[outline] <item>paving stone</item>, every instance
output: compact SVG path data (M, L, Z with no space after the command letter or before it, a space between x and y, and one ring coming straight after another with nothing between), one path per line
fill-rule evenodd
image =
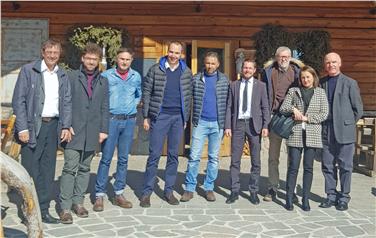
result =
M84 231L78 227L74 225L70 225L69 228L70 229L66 229L69 227L63 227L54 229L46 230L45 232L50 235L57 237L61 237L69 235L73 235L75 234L77 235L81 233L84 233Z
M173 214L176 215L191 215L200 214L204 214L204 210L202 209L173 209Z
M238 215L217 215L213 216L216 220L225 221L238 221L242 220L242 217Z
M357 225L358 224L371 224L369 220L367 219L350 219L349 221L352 223Z
M244 231L245 231L257 234L262 232L265 229L261 226L263 225L257 224L252 224L245 226L240 229L237 230Z
M349 225L350 223L346 220L340 220L336 219L338 220L330 220L326 221L316 222L315 223L328 227L332 226L336 226Z
M177 234L172 232L166 231L150 231L145 233L152 235L154 237L174 237L179 235Z
M248 221L231 221L227 223L229 227L236 228L242 228L249 225L251 223Z
M291 212L290 212L283 214L272 214L274 215L268 214L271 219L276 221L280 221L285 220L292 219L300 217L302 217L295 211Z
M173 215L171 216L170 217L170 218L178 221L191 221L190 216L188 215Z
M306 222L315 222L324 221L333 220L333 218L328 216L314 216L312 217L302 217L302 219Z
M80 219L76 221L75 217L74 219L73 217L74 221L73 219L74 224L76 224L80 226L87 225L98 224L102 224L103 222L103 220L98 218L92 218Z
M361 229L356 226L338 226L337 228L343 235L347 237L351 237L365 234L365 232Z
M161 208L150 208L146 210L146 216L170 216L171 214L171 209Z
M256 237L254 238L258 237L258 235L253 233L243 233L238 237L241 238L251 238Z
M320 210L312 210L308 212L302 210L298 210L299 214L303 217L312 217L316 216L323 217L329 217L329 215Z
M138 231L144 231L142 232L150 231L152 226L148 225L137 225L139 226L134 226L134 228Z
M103 230L105 231L101 231L93 232L96 236L101 237L116 237L117 234L118 233L112 230Z
M130 209L122 209L122 215L144 215L148 209L142 208L134 208Z
M143 224L147 225L172 224L177 224L180 222L169 218L164 217L150 216L140 216L138 215L134 217L141 222Z
M363 229L368 235L371 235L376 236L376 226L373 224L363 224L358 226Z
M250 215L244 215L243 218L244 220L254 222L269 222L271 219L267 216L258 216L254 215L256 216Z
M132 236L131 234L132 237L139 238L146 238L150 237L150 236L143 232L136 232L135 234L134 232Z
M312 222L310 223L301 223L300 225L304 226L311 229L315 229L315 230L319 228L321 228L324 226L319 224L317 224Z
M235 214L235 210L231 209L206 209L205 212L206 215L220 215L224 214L226 215Z
M236 214L245 215L266 215L265 211L261 210L249 209L237 209L236 212Z
M135 221L121 221L119 222L114 222L110 223L114 225L113 226L118 228L123 227L133 227L140 224L139 222Z
M305 221L300 217L296 217L298 218L288 219L283 220L286 225L291 225L291 224L293 225L305 223Z
M171 232L181 235L178 237L188 237L197 236L201 234L201 232L190 229L191 230L178 229L180 230L172 229Z
M202 226L207 224L207 222L197 221L193 221L191 222L183 222L182 225L189 229L191 229Z
M91 237L95 237L95 235L93 234L86 233L82 234L76 234L69 236L64 236L64 238L82 238Z
M117 230L116 233L118 236L123 237L130 235L136 231L137 230L133 227L130 227L126 228L122 228ZM109 236L108 236L106 237L111 237Z
M291 229L287 230L285 229L281 230L277 229L275 230L267 231L263 232L263 234L268 235L273 237L288 236L293 234L297 234Z
M126 216L122 215L123 216L110 217L102 218L106 221L104 222L111 222L109 223L116 222L125 221L123 222L130 221L135 222L136 220L135 218L129 215Z
M309 233L300 233L298 234L293 235L289 235L286 237L293 238L305 238L308 237L306 238L310 237L311 234Z
M231 234L235 235L239 233L239 231L238 230L227 227L215 225L211 225L211 224L209 225L205 225L201 227L194 229L196 230L204 233L205 232L212 232L224 234Z
M299 225L290 225L291 229L293 229L296 233L300 234L302 233L311 232L312 230L312 229L305 227L307 226Z
M182 225L175 225L165 224L163 225L159 225L153 226L151 227L151 231L156 230L173 230L171 229L177 230L184 229L186 228Z
M337 230L332 227L327 227L320 229L312 232L311 235L314 237L329 237L338 235L342 235Z
M282 229L290 229L289 227L285 225L281 222L265 222L267 223L262 223L262 227L263 225L266 229L270 230L277 229L281 230Z
M212 221L213 219L213 217L209 215L192 215L191 218L191 220L196 221Z
M106 210L102 212L100 212L100 217L104 218L109 217L116 217L122 215L121 210L112 209L110 210Z
M205 238L216 238L223 237L227 238L238 237L235 235L227 234L225 235L221 233L202 233L200 237Z
M82 230L83 229L90 232L98 231L102 230L111 229L115 228L110 224L108 223L102 223L104 224L99 224L86 226L82 226Z

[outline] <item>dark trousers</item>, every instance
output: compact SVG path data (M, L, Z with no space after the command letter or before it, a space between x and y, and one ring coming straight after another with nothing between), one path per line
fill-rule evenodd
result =
M21 153L22 158L21 163L28 172L34 181L35 186L38 198L41 211L42 214L47 213L49 208L51 194L50 194L53 190L53 185L55 173L56 162L57 140L58 142L57 135L58 137L57 131L58 119L54 119L48 122L42 122L41 128L38 136L36 139L36 148L31 148L26 145L22 146Z
M259 188L259 180L261 168L260 152L261 144L261 136L254 129L252 120L238 120L235 127L232 132L231 147L231 163L230 167L231 181L231 191L237 193L240 189L240 172L241 158L245 141L247 139L250 147L251 155L251 164L249 184L249 190L252 192L257 192Z
M288 167L286 183L286 199L291 202L292 202L294 192L299 168L300 167L301 157L302 152L304 151L303 160L303 170L304 168L303 177L303 201L308 199L311 188L313 175L313 167L316 150L316 148L313 148L304 146L304 148L292 147L288 147Z
M184 124L181 114L172 115L161 113L156 120L151 121L149 148L149 155L146 166L146 170L144 176L143 196L149 196L153 191L157 173L158 166L163 147L166 136L167 136L167 161L164 175L165 179L165 183L164 192L166 196L173 192L174 185L176 180L178 163L178 157L179 147L184 129Z
M62 209L70 209L73 204L78 204L82 205L84 202L84 196L86 191L88 187L90 176L90 166L92 159L95 155L95 151L86 151L70 149L65 149L64 154L64 164L61 177L60 178L60 205Z
M350 196L351 178L353 167L353 157L355 150L355 143L345 144L341 144L336 141L334 133L333 124L330 122L326 122L323 127L323 141L322 164L322 170L325 180L325 193L327 194L327 198L334 202L334 201L338 200L348 203L350 200ZM339 193L336 189L338 180L338 171L339 169L339 174L341 190Z

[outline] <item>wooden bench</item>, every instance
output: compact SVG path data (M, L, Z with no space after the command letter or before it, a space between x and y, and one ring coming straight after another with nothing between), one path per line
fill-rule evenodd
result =
M356 133L357 133L356 149L354 157L354 170L372 177L376 175L376 156L375 152L376 142L376 118L363 118L358 121Z

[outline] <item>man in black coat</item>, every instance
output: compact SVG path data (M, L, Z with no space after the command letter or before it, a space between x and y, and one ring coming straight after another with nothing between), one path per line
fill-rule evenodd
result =
M13 110L16 116L15 131L15 137L21 144L21 154L22 158L21 163L25 168L33 179L37 194L43 222L56 224L60 221L49 214L50 196L55 175L56 157L57 146L59 142L69 142L71 137L69 130L71 123L71 90L69 81L66 72L57 65L62 50L60 42L50 39L43 43L41 51L42 59L23 66L18 77L14 91L12 102Z
M98 68L99 62L102 56L102 51L100 47L93 43L88 43L84 49L81 59L82 63L79 69L69 73L72 91L72 125L71 130L73 140L66 144L64 154L64 158L65 162L60 180L60 205L62 210L60 213L61 222L65 224L71 224L73 220L70 210L72 209L78 217L88 217L88 212L83 205L84 199L84 195L88 186L90 175L90 165L98 144L103 142L107 138L108 130L109 111L108 80L100 75Z

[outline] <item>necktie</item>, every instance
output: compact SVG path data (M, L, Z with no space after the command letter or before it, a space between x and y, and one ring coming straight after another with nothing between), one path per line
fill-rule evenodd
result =
M247 101L248 103L247 99L248 95L247 97L247 92L248 80L245 80L245 86L243 92L242 108L243 114L247 109Z

